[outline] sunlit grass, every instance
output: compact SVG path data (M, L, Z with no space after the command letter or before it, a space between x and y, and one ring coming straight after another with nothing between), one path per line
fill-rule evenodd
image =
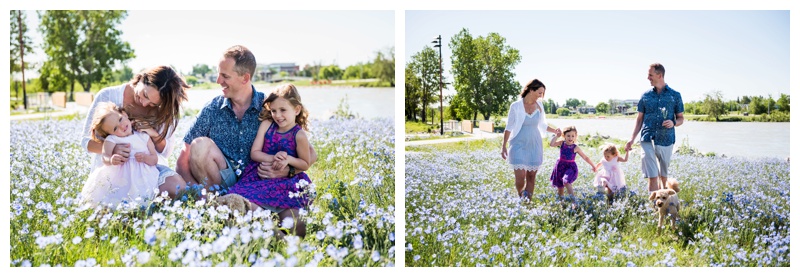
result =
M89 173L90 155L78 146L82 121L75 119L11 122L10 247L11 266L314 266L394 266L394 123L390 120L340 120L312 121L312 142L320 158L308 172L316 187L317 197L306 212L307 236L303 239L291 235L280 241L273 236L274 226L279 225L274 214L259 212L232 216L227 207L213 207L211 195L207 201L171 201L158 198L144 205L115 210L88 209L78 205L77 200L80 190ZM182 120L174 138L181 139L192 120L187 118ZM176 148L169 162L173 168L180 150Z
M779 159L754 160L673 155L670 175L681 182L681 220L676 231L664 229L661 236L657 235L657 217L648 199L646 184L641 172L641 150L632 152L630 161L622 164L630 194L608 206L591 185L593 173L585 163L579 162L580 175L574 184L577 198L576 210L571 208L570 202L556 199L555 191L548 180L558 154L557 148L545 147L543 167L537 175L537 185L532 202L520 201L513 187L513 173L500 154L500 139L411 147L407 147L406 168L406 266L789 266L790 220L789 163ZM597 148L584 146L584 150L596 163L601 156Z

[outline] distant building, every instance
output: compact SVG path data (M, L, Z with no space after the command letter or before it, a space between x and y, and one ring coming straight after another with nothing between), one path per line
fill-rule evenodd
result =
M613 114L616 113L631 114L636 112L639 99L630 99L624 100L614 99L610 99L609 102L610 110L609 112Z
M261 64L257 65L256 71L256 75L259 80L270 81L274 78L275 75L279 76L281 72L286 72L286 76L297 76L300 70L299 66L294 63L272 63L267 65Z
M593 106L582 106L577 108L579 113L584 114L595 114L596 112L596 108Z

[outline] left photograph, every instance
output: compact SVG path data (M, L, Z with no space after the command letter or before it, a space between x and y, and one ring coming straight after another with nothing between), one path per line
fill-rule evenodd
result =
M392 267L395 259L395 115L394 11L175 11L11 10L10 149L10 258L12 267L235 266L305 266Z

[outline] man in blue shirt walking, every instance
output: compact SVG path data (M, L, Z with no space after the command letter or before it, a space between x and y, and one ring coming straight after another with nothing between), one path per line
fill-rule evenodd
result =
M649 191L659 190L658 177L665 184L669 175L668 169L675 140L675 132L674 128L683 124L684 120L683 114L684 108L680 93L667 86L664 80L665 71L664 66L658 63L650 64L648 75L648 79L653 88L642 95L637 106L638 114L634 131L630 140L626 145L626 151L630 151L638 133L641 131L641 145L644 153L642 161L642 168L644 175L649 181Z

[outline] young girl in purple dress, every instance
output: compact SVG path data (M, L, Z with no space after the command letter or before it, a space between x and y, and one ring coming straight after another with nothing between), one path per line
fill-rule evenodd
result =
M299 94L295 86L290 83L279 87L272 91L266 98L263 104L263 109L259 116L261 122L254 142L251 148L251 161L245 169L242 178L227 192L238 194L249 200L251 204L250 210L266 209L278 214L281 223L285 223L287 218L292 218L291 226L282 226L294 231L296 235L303 237L305 233L305 222L299 218L299 209L307 207L311 201L309 194L311 181L305 172L293 174L297 171L307 171L310 165L310 148L307 133L308 112L303 105ZM262 179L257 174L259 163L272 161L275 170L286 167L290 169L289 177Z
M559 197L563 197L564 188L566 187L571 199L574 197L572 183L577 179L578 173L578 168L575 160L576 154L580 155L590 166L596 172L596 167L580 148L576 143L578 134L575 126L569 126L564 129L562 135L564 140L558 140L560 136L554 136L550 143L550 147L560 147L560 156L550 177L553 186L557 188Z

